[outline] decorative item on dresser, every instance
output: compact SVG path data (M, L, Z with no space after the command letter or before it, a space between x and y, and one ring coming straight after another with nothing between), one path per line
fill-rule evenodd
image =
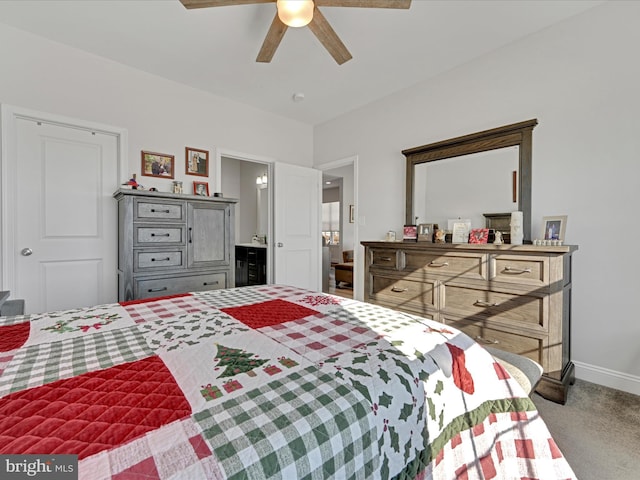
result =
M574 366L571 360L570 344L571 322L571 259L578 246L539 246L527 245L394 243L375 241L361 242L365 249L365 301L424 316L458 328L482 344L528 357L542 365L544 373L536 391L545 398L561 403L565 403L569 386L574 380Z
M167 193L120 189L113 194L118 202L118 300L125 301L188 292L229 288L235 286L234 221L234 205L237 200Z

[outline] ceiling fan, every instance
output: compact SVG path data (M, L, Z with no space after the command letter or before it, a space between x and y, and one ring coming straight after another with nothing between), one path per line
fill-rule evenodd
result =
M352 58L350 53L319 9L320 6L333 7L354 7L375 8L408 9L412 0L252 0L179 0L188 9L266 3L276 3L277 12L274 18L256 59L257 62L267 63L271 61L288 27L298 27L307 26L319 40L339 65L344 63Z

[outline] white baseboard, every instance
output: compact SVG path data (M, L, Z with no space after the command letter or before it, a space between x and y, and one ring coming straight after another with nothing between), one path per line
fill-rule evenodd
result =
M631 393L636 395L640 395L640 377L588 364L576 361L574 361L576 378L597 384Z

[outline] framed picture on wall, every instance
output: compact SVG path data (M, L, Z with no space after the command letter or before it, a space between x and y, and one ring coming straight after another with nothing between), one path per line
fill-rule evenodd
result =
M209 187L207 182L202 182L194 181L194 195L203 196L209 197Z
M208 177L209 163L209 151L189 147L185 147L185 170L186 174Z
M142 175L147 176L171 179L174 179L174 164L175 157L172 155L146 151L141 151L141 171Z

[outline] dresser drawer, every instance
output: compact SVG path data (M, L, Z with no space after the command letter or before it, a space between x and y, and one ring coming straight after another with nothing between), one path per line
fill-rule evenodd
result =
M213 290L226 288L227 278L227 272L218 272L214 273L178 277L151 279L140 279L136 280L135 291L136 298L148 298L190 292Z
M442 315L441 319L444 323L462 331L483 346L489 346L528 357L544 366L545 368L543 355L544 339L532 337L526 335L508 332L492 326L488 326L482 323L453 316Z
M464 278L478 280L485 280L488 278L487 267L487 254L479 253L449 252L445 253L426 251L404 251L403 272L414 272L418 271L436 275L440 278L444 279L457 278Z
M525 285L540 287L548 286L550 281L549 264L549 258L538 256L526 256L502 254L490 255L490 262L491 280L514 284Z
M134 246L165 245L185 245L185 228L182 226L163 226L157 227L142 225L134 225Z
M398 265L397 261L398 257L398 250L394 249L372 249L370 259L370 267L380 267L385 268L398 269Z
M135 205L135 220L157 220L180 221L185 221L184 203L180 202L173 203L167 202L158 202L146 200L136 200Z
M437 303L436 289L435 282L431 282L427 281L421 282L378 275L373 275L370 284L371 288L370 297L377 303L383 304L392 308L409 309L415 312L422 313L435 310Z
M547 329L545 312L547 308L548 297L499 292L477 288L464 287L445 284L442 297L443 303L441 307L443 312L449 314L457 314L467 316L476 316L498 320L505 323L543 330Z
M138 250L134 251L134 272L160 270L167 268L185 267L185 251L183 247L179 249L156 251L140 251Z

